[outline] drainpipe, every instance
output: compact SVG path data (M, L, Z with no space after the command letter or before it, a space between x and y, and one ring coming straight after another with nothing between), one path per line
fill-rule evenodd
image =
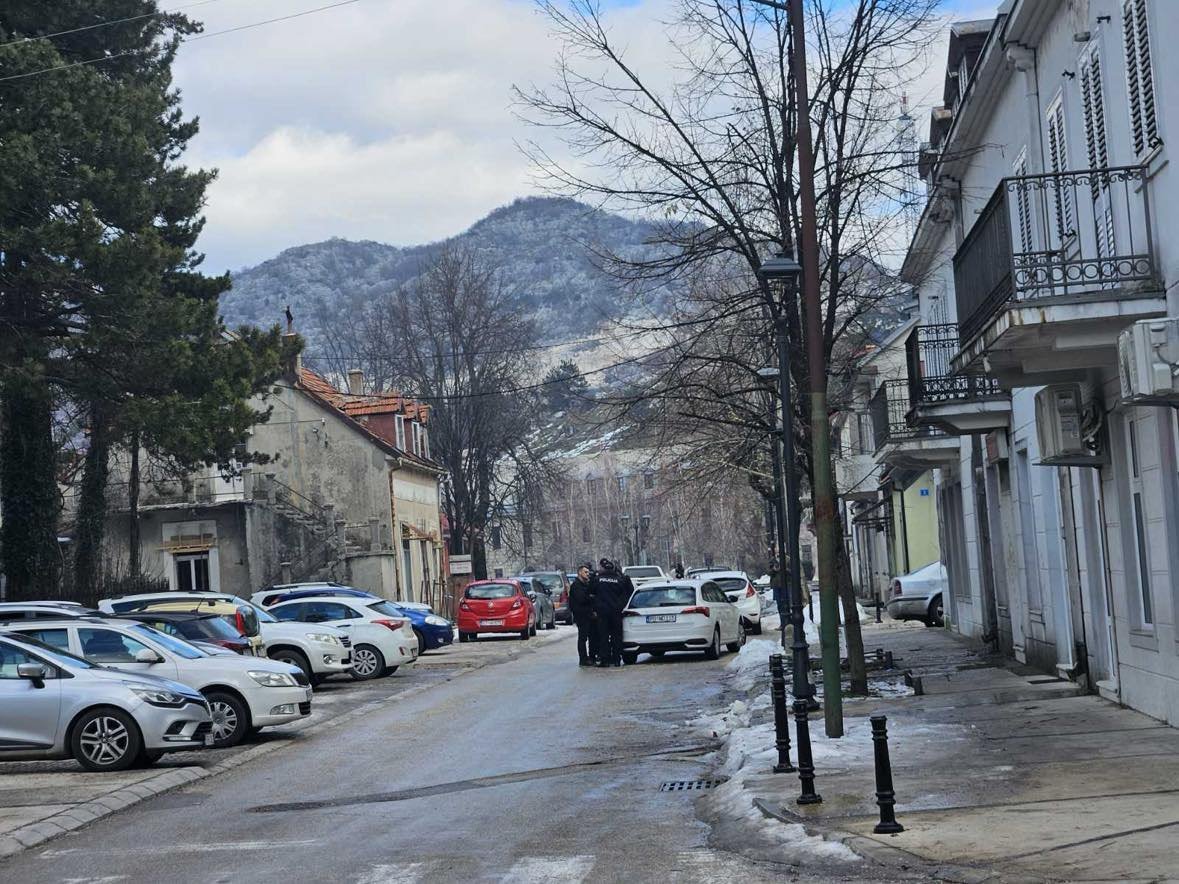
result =
M1035 49L1012 44L1006 48L1006 57L1009 63L1024 75L1026 112L1028 116L1027 145L1027 174L1041 174L1045 169L1044 150L1041 125L1041 110Z

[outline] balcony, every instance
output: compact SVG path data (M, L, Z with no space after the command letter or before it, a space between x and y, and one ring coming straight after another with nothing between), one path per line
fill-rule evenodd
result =
M960 349L957 325L941 324L915 327L906 341L906 356L908 372L909 422L915 426L934 427L954 436L982 433L1010 426L1010 395L1001 389L996 378L980 373L954 373L951 362Z
M910 423L907 416L910 410L907 380L890 380L881 384L871 399L869 408L872 418L875 446L875 459L877 463L892 466L925 469L957 459L959 452L958 440L933 426L916 426Z
M1013 177L1002 180L954 256L955 289L962 349L952 360L953 373L976 372L985 367L1005 388L1076 379L1078 373L1106 363L1116 365L1116 334L1131 322L1165 313L1165 297L1159 283L1147 195L1146 168L1134 166Z
M879 483L878 478L879 468L872 454L856 449L841 452L834 461L836 486L840 498L847 500L876 500Z

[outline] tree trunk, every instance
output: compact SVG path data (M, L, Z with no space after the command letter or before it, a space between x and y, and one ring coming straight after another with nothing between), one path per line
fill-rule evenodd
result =
M139 434L136 430L130 437L130 464L128 486L128 566L129 576L134 579L140 575L141 567L140 530L138 507L139 501L140 470L139 463Z
M863 641L857 605L851 575L851 567L846 545L841 542L837 545L836 582L843 611L845 640L849 667L850 694L854 696L868 696L867 675ZM842 527L837 513L836 518L836 536L842 538Z
M79 497L77 520L73 595L76 600L91 603L95 601L101 578L101 561L106 512L106 493L109 475L109 427L103 407L94 402L90 409L90 433Z
M56 459L51 427L51 400L47 391L9 390L0 400L0 573L6 576L7 600L28 600L50 598L59 593L61 557L57 539L57 522L60 506L55 473Z

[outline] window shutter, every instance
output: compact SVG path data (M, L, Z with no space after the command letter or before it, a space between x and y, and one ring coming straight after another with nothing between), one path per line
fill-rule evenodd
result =
M1131 135L1135 153L1140 156L1154 148L1159 142L1157 112L1155 99L1147 14L1147 0L1125 0L1123 7L1123 38L1126 60Z
M1020 252L1027 253L1033 251L1032 226L1030 195L1026 186L1020 186L1016 191ZM1021 178L1027 176L1027 169L1026 150L1021 152L1013 167L1014 176Z
M1048 120L1049 160L1052 172L1059 173L1065 172L1068 168L1066 137L1062 102L1058 99L1049 107ZM1058 233L1062 240L1073 235L1075 231L1071 187L1070 182L1057 178L1054 184L1055 205Z
M1109 164L1103 89L1103 77L1100 55L1095 46L1081 63L1081 81L1082 101L1088 162L1091 169L1106 169Z

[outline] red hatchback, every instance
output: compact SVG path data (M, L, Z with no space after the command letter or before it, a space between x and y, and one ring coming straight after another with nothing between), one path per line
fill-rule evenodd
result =
M460 643L476 639L479 633L519 633L521 640L527 640L536 631L536 616L534 604L517 581L505 579L492 579L473 582L466 587L458 612L457 625Z

